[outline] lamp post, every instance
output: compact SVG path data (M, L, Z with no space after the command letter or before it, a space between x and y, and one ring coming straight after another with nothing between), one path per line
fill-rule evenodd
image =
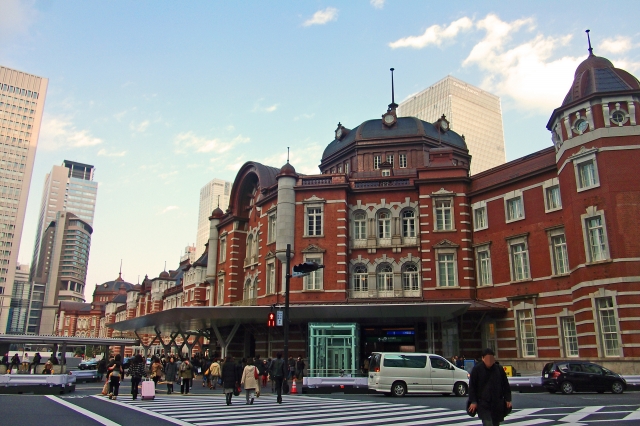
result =
M286 249L286 264L285 287L285 306L283 318L284 334L284 356L285 364L287 367L287 373L288 371L288 355L289 333L289 303L290 283L291 273L290 268L291 246L290 244L287 244Z

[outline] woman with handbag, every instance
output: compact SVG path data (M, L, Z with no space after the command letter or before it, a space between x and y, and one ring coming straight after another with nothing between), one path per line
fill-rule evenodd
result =
M254 404L253 403L256 396L256 388L259 393L260 385L258 379L259 375L257 369L253 364L253 360L250 358L247 362L242 374L241 383L244 386L246 395L246 405Z
M151 377L154 382L154 386L157 386L158 381L161 379L163 371L163 367L160 361L155 355L152 359L152 363L150 368L151 376Z
M118 395L119 389L120 381L124 373L121 362L122 358L120 354L117 354L113 362L108 366L107 370L109 374L109 399L116 400Z
M171 356L164 369L165 377L167 384L167 394L173 393L173 385L176 380L178 369L174 356Z
M188 395L194 376L195 376L193 367L189 360L190 359L185 359L180 366L181 390L181 394Z
M233 357L229 355L226 358L224 363L222 367L221 376L222 377L224 393L226 397L226 404L231 405L232 397L237 386L239 385L237 376L235 363L233 361Z

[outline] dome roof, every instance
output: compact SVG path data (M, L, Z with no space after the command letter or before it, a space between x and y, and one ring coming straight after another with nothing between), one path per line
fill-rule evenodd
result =
M166 279L166 278L170 278L170 274L166 271L164 271L159 274L159 278Z
M321 160L323 160L357 141L361 141L377 139L386 139L384 140L414 137L428 137L462 149L467 149L466 143L462 137L452 130L442 133L432 124L414 117L398 117L395 125L389 129L383 124L382 119L367 120L352 130L341 140L334 139L325 149Z
M216 207L216 209L214 209L211 215L212 218L219 218L223 216L224 214L224 213L220 207Z
M277 177L284 176L288 176L297 177L297 174L295 169L291 164L287 162L285 165L283 165L278 174Z
M596 93L615 92L640 89L640 84L636 78L626 71L615 68L608 59L591 54L577 67L571 88L563 101L562 106L573 103Z

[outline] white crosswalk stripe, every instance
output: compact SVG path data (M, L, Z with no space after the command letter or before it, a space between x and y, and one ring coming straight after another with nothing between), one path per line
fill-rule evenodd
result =
M481 426L481 421L477 418L471 418L463 412L436 407L419 406L399 403L365 401L307 396L302 395L286 398L282 404L276 404L274 396L268 395L256 399L253 405L245 405L245 399L242 395L235 398L232 406L226 406L223 396L159 397L152 401L134 401L128 400L118 401L119 404L131 406L138 410L148 411L157 418L163 418L176 424L189 424L199 426L248 426L252 425L269 426L366 426L370 425L391 426L416 426L426 424L448 426ZM589 414L611 415L612 420L624 424L625 416L635 420L635 414L640 408L636 405L616 407L615 411L601 411L604 407L580 407L542 408L515 410L502 424L506 426L536 426L601 424L601 417L597 420L589 421Z

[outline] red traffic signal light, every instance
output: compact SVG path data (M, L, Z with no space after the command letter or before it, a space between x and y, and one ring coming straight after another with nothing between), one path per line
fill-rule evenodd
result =
M268 327L275 327L275 314L272 312L270 312L268 316Z

